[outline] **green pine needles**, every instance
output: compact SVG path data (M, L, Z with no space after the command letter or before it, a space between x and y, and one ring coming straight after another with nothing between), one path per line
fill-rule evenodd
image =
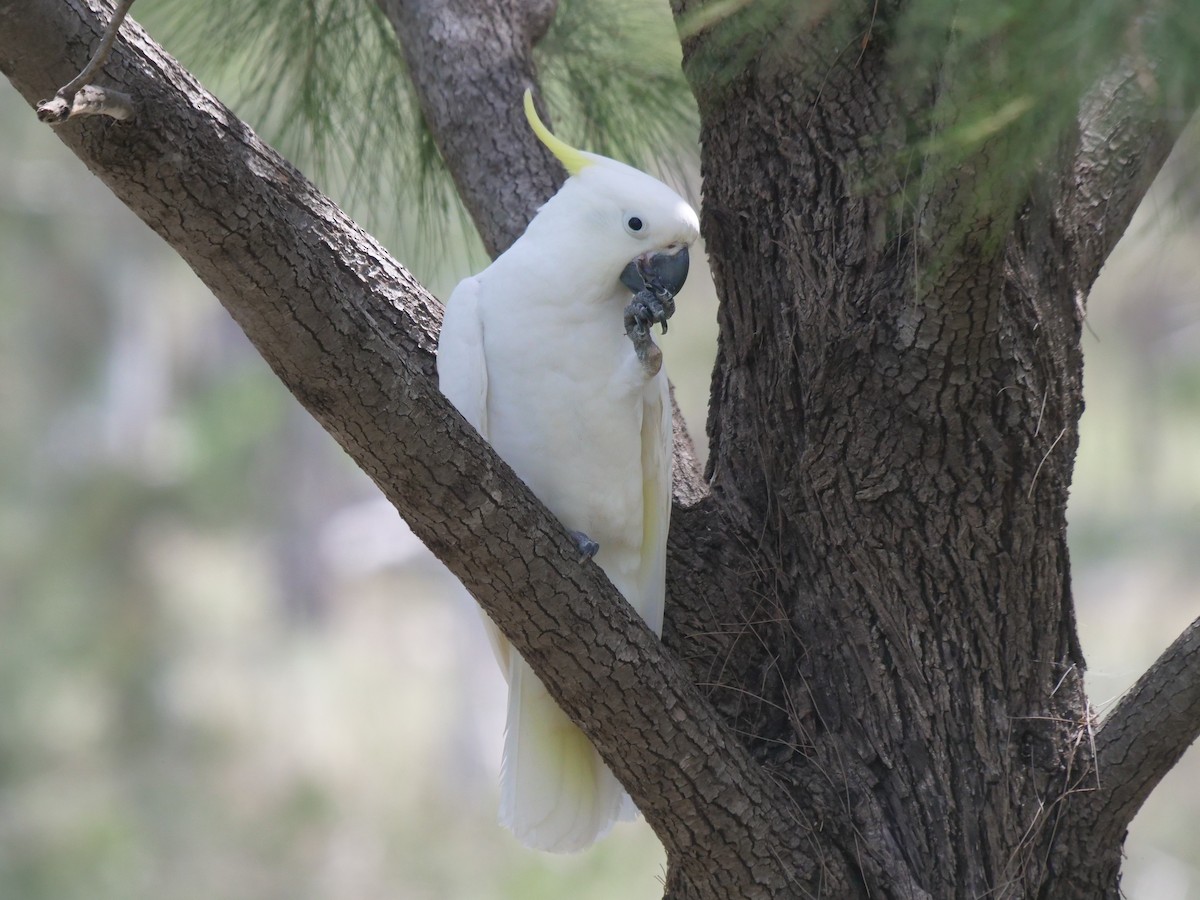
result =
M1072 131L1089 90L1122 59L1131 88L1156 104L1158 116L1180 116L1193 107L1200 82L1200 9L1194 0L865 0L855 4L820 0L713 0L686 14L677 30L666 0L560 0L553 26L535 51L556 130L570 143L664 174L680 184L698 156L696 106L680 67L680 34L697 45L691 76L712 91L767 70L781 57L806 59L812 89L797 91L797 102L810 102L833 67L858 66L867 47L884 51L897 103L896 133L877 136L882 145L896 148L891 170L851 174L862 190L893 193L902 223L924 204L946 198L965 235L1004 233L1036 178ZM136 11L148 27L217 93L387 244L427 283L446 286L485 258L418 109L395 36L374 0L143 0ZM968 193L942 190L961 173L970 174Z
M209 87L395 252L424 283L444 287L487 260L421 115L395 35L374 0L144 0L135 10L141 21ZM680 70L680 48L668 6L639 0L560 0L554 24L535 52L557 131L572 144L644 167L681 173L697 153L696 107Z

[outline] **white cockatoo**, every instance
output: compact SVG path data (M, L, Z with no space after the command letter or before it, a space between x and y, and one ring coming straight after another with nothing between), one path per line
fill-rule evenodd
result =
M649 329L657 321L665 325L688 270L688 248L698 237L698 217L686 201L659 180L615 160L569 147L545 129L526 91L524 108L533 131L564 165L571 177L539 210L521 237L484 271L459 283L448 301L439 340L437 362L441 391L574 535L584 556L591 556L654 632L661 634L665 587L665 558L671 490L672 430L668 382ZM484 622L509 688L499 819L527 846L550 851L582 850L604 835L619 818L632 818L637 810L583 733L562 712L535 675L490 621Z

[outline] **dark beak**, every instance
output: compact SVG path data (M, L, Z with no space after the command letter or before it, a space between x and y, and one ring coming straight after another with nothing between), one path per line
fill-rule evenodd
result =
M686 280L689 268L689 255L687 246L671 253L659 252L644 254L629 262L620 275L620 281L635 294L648 287L664 289L673 296L681 290Z

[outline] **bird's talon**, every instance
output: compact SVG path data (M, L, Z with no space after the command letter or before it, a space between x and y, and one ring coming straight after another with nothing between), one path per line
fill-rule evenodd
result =
M577 531L569 531L570 535L575 542L580 552L581 557L579 562L585 562L593 558L598 552L599 548L599 544L595 541L589 538L585 533Z
M655 320L654 315L641 295L635 296L625 310L624 316L626 334L638 345L649 339L649 330Z

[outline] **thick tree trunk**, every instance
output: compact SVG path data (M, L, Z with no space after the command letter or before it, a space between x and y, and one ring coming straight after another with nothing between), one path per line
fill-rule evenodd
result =
M768 577L756 586L775 625L764 635L777 666L768 700L776 710L751 740L767 742L798 803L817 794L843 815L824 823L834 854L862 875L861 896L1028 896L1037 892L1061 797L1092 775L1081 658L1075 640L1068 574L1065 509L1081 401L1080 311L1059 292L1021 284L1002 253L969 244L951 260L934 260L913 229L899 233L887 197L860 197L851 189L856 167L876 168L857 146L863 125L888 126L883 103L842 109L837 122L812 113L814 96L803 84L769 76L742 80L705 115L706 235L723 304L710 426L712 482L740 515ZM881 96L876 53L855 70L838 73L825 88ZM783 745L801 762L779 759Z
M992 222L960 222L973 173L927 188L909 219L895 217L894 185L860 176L887 171L886 136L906 111L881 47L864 39L861 54L840 54L838 32L822 25L738 34L762 49L721 72L720 22L685 41L685 63L700 102L704 133L704 228L722 301L707 485L684 466L673 520L666 647L655 641L593 565L578 566L560 527L435 391L431 347L440 309L400 267L129 22L105 76L139 104L136 123L67 123L58 133L213 289L278 373L468 586L622 779L668 849L671 898L846 897L1116 897L1121 840L1137 807L1200 729L1200 625L1182 636L1097 730L1083 694L1068 575L1064 512L1082 400L1079 342L1084 295L1174 138L1174 127L1139 119L1135 83L1118 68L1082 106L1078 137L1027 196L1004 240L984 242ZM0 68L33 103L80 68L97 38L97 0L0 0ZM433 91L423 102L490 247L503 247L516 225L461 140L464 125ZM530 77L528 50L552 4L539 1L524 18L515 2L495 0L515 30L482 40L480 52L519 56L496 69L507 87ZM397 23L443 29L470 7L450 2L382 2ZM545 185L546 167L526 160L530 185ZM432 83L410 48L415 79ZM881 24L892 4L874 5Z
M946 221L971 210L972 172L919 198L913 220L899 216L901 184L884 180L899 148L883 140L914 112L903 104L914 92L888 72L886 46L866 40L888 11L878 4L862 22L861 52L839 55L824 27L790 31L735 76L721 69L728 46L719 30L747 27L735 17L685 43L685 65L701 105L705 199L702 226L722 303L709 423L711 485L725 517L755 560L741 627L757 648L722 665L714 699L800 807L812 810L822 834L821 862L854 874L847 897L1114 897L1127 808L1105 829L1081 798L1096 790L1099 779L1070 590L1065 512L1082 408L1081 301L1099 269L1095 241L1073 245L1068 238L1088 229L1110 251L1165 152L1162 129L1117 131L1134 146L1120 177L1079 179L1091 200L1077 205L1053 180L1034 186L1005 241L987 241L995 223ZM1115 83L1092 104L1113 113ZM671 896L702 895L681 884ZM1082 169L1086 141L1073 159Z

